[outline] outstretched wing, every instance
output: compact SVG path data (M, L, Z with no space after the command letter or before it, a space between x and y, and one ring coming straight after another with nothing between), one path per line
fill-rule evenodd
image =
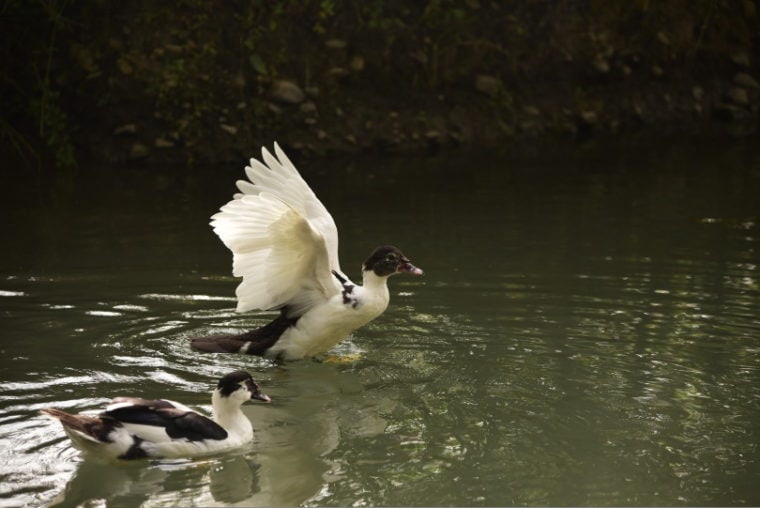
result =
M266 148L262 148L262 155L263 163L255 159L250 159L250 165L245 168L246 174L250 182L243 180L237 182L238 188L243 195L255 195L263 193L269 193L301 214L320 235L324 238L328 256L330 269L340 272L338 252L338 231L332 216L303 179L295 167L277 143L274 142L275 157Z
M254 160L245 171L252 182L240 181L236 184L241 191L212 218L212 226L225 245L233 252L233 274L244 278L236 292L238 300L237 310L241 312L254 309L266 310L287 307L289 317L298 316L313 306L330 298L341 290L339 283L331 274L331 270L339 271L337 251L337 231L333 219L292 165L280 148L274 144L279 161L263 148L262 155L268 166Z

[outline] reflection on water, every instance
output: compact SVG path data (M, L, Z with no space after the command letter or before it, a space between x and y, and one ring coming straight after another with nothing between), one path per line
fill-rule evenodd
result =
M259 358L201 355L187 348L188 338L213 331L242 329L268 321L268 315L235 314L229 257L207 226L208 216L227 199L240 168L171 176L154 172L85 173L72 186L64 181L41 186L32 202L11 191L4 197L12 248L0 251L1 356L0 417L0 504L76 506L103 500L113 506L220 505L678 505L757 504L760 475L757 422L760 417L760 316L758 247L760 235L760 156L754 148L731 149L713 148L571 153L553 158L346 161L345 169L323 164L306 173L340 224L343 266L350 271L376 243L394 242L427 271L424 279L393 278L388 312L336 349L338 355L360 353L360 359L344 363L305 360L280 366ZM244 407L257 432L254 444L235 453L194 460L108 464L78 455L55 422L37 416L38 409L53 405L73 412L98 407L111 396L133 394L168 397L209 411L213 380L235 368L249 369L275 402ZM124 183L103 197L104 184L117 177Z

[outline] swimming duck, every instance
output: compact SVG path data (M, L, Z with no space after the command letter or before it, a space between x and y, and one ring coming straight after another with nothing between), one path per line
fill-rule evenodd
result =
M94 416L82 414L74 415L52 408L41 409L41 413L58 420L75 446L83 451L111 459L170 458L195 456L222 451L238 447L252 440L253 432L251 423L241 410L241 404L252 399L271 402L270 398L261 392L259 387L248 372L240 370L226 375L220 379L212 395L213 420L180 403L164 399L152 400L130 397L116 397L103 411Z
M295 360L325 352L355 330L382 314L389 304L388 277L401 273L421 276L423 271L413 265L399 249L390 245L382 245L373 250L362 266L363 285L354 284L340 268L338 256L338 231L332 216L310 188L276 142L273 155L262 147L262 162L252 159L245 171L249 181L237 181L238 193L212 217L211 225L222 241L233 253L233 275L244 278L236 290L238 312L253 310L279 310L279 315L265 326L240 334L227 334L196 338L191 343L194 349L207 352L252 354L282 360Z

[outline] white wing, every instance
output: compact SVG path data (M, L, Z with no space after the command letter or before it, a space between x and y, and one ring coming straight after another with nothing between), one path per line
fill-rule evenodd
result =
M246 172L252 182L238 181L238 187L241 191L212 218L212 226L225 245L233 252L233 274L244 278L236 290L239 312L255 309L267 310L287 306L289 316L298 316L313 306L330 298L342 289L330 270L339 270L337 255L337 231L333 219L298 173L276 143L275 148L279 161L264 149L262 154L269 167L253 159Z
M274 147L276 159L266 148L262 148L262 158L265 164L255 159L250 159L250 165L245 168L246 174L250 181L239 180L236 185L243 195L257 195L261 193L269 193L301 214L319 234L324 237L328 255L330 269L340 272L338 253L338 231L332 216L303 179L295 167L275 141ZM240 197L241 193L234 196Z

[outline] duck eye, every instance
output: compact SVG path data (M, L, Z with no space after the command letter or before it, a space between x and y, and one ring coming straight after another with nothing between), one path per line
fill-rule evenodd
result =
M398 260L398 258L396 254L391 253L386 256L386 260L392 262L394 262Z

